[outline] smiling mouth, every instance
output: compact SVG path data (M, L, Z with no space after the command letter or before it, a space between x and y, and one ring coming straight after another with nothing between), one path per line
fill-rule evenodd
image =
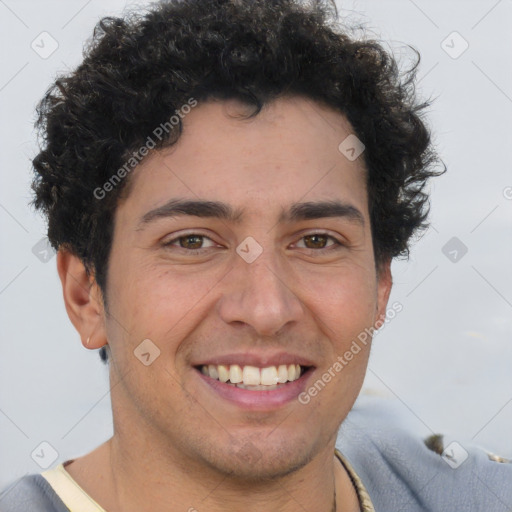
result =
M249 390L259 391L272 390L297 380L312 367L295 364L272 366L262 368L248 365L242 366L236 364L232 365L211 365L201 365L196 367L203 375L231 386Z

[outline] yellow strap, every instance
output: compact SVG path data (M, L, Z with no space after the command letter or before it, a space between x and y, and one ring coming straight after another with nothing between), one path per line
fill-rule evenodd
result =
M63 463L54 468L43 472L42 475L48 482L66 506L72 512L107 512L85 492L64 468Z

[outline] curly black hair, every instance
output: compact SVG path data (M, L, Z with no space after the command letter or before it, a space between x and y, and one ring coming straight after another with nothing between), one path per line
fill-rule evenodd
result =
M41 152L33 159L35 204L48 218L48 239L54 248L65 247L81 259L89 272L93 272L106 300L106 278L113 231L113 217L117 203L130 181L126 164L148 140L158 126L167 126L154 145L158 148L176 143L183 129L180 108L192 100L200 102L209 99L240 99L251 107L250 117L257 116L264 105L284 95L300 95L317 101L345 115L365 147L363 156L367 171L368 198L376 263L408 254L411 235L425 228L429 205L425 187L429 178L445 171L433 147L429 131L422 118L423 110L431 103L417 101L414 84L420 56L408 71L401 73L396 59L375 40L351 37L341 27L335 5L319 0L304 3L299 0L172 0L155 4L143 12L130 13L123 18L106 17L100 20L84 53L84 60L73 72L56 80L39 104L37 126L42 137ZM125 178L112 184L112 177L116 174ZM109 193L98 193L110 181ZM169 118L174 115L175 122L171 129Z

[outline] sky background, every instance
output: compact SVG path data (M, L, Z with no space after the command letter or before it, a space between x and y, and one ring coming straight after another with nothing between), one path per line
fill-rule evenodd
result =
M397 420L422 435L439 432L512 458L512 123L512 0L452 0L338 1L339 12L347 25L367 27L355 33L380 40L407 66L412 55L407 43L421 52L418 91L423 98L435 98L428 115L436 146L449 170L431 186L432 227L412 249L410 260L393 263L394 287L389 303L399 302L404 309L376 335L363 394L382 397L396 413ZM42 471L35 454L42 450L56 462L83 455L107 439L112 432L107 370L96 353L84 349L65 312L54 257L45 262L44 243L45 223L30 207L31 160L37 148L33 126L35 106L55 76L80 64L83 45L100 16L122 13L125 6L148 5L118 0L88 0L46 1L0 0L0 141L0 260L0 488L23 474Z

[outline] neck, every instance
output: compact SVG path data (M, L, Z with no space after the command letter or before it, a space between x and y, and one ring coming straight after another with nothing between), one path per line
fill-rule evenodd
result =
M176 455L168 458L163 457L161 451L125 449L122 443L113 438L110 444L110 461L112 485L115 508L106 508L110 512L153 511L168 510L168 503L173 503L173 509L180 510L219 512L233 512L241 510L248 512L258 512L264 509L286 512L296 512L297 510L340 511L333 508L335 491L335 474L334 447L330 447L305 466L285 476L270 480L242 480L231 475L225 475L203 465L180 460Z
M281 478L265 482L243 481L202 468L199 473L171 458L168 460L159 453L130 446L126 447L116 436L90 454L78 459L66 468L83 489L108 512L157 512L169 509L169 504L173 503L173 509L194 512L222 512L274 510L281 512L295 512L299 510L314 510L329 512L353 512L360 511L355 491L348 474L334 457L334 446L330 446L307 465Z

